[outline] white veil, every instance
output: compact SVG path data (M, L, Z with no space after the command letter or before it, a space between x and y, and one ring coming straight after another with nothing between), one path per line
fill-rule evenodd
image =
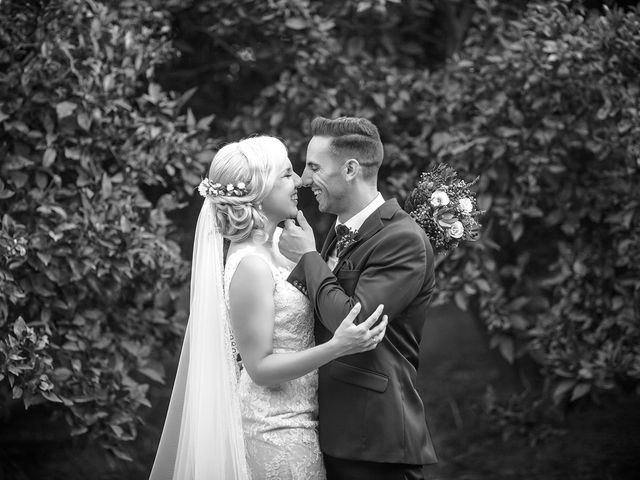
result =
M237 365L233 348L231 330L224 298L223 275L223 239L216 226L214 202L207 196L199 215L195 235L191 277L190 314L165 423L153 467L150 476L150 480L248 480L249 476L245 458L245 449L237 390Z

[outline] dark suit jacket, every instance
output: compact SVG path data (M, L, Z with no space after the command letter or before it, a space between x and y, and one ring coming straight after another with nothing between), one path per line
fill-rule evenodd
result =
M318 344L328 341L351 308L359 301L362 309L357 321L364 321L381 302L389 319L385 337L375 350L338 359L320 368L319 399L320 442L323 453L340 458L390 463L429 464L437 461L426 423L423 404L416 389L416 376L419 354L419 345L429 302L434 288L434 257L432 248L424 232L395 201L386 202L367 219L359 230L354 242L344 249L333 272L328 267L325 260L335 242L335 230L331 228L321 255L312 251L304 255L289 276L289 282L306 292L314 305L316 320L316 340Z

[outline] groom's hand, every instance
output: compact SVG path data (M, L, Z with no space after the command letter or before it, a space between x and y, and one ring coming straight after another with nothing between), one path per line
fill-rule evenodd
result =
M296 219L297 219L298 225L291 219L285 220L284 225L284 229L279 240L279 248L281 253L292 262L297 263L304 254L312 251L316 251L315 244L315 239L313 231L303 214L302 211L298 211Z

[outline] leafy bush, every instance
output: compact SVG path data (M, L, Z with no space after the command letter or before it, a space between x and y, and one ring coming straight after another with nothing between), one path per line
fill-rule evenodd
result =
M323 4L276 2L255 10L246 2L222 2L215 12L204 2L193 1L175 14L182 37L183 58L163 78L170 84L186 78L197 84L210 75L217 81L207 90L201 89L198 105L206 113L207 105L223 105L215 122L235 137L260 131L279 134L289 142L292 159L302 158L309 120L313 115L363 115L380 126L386 152L381 187L387 195L406 196L420 172L438 162L447 161L469 180L480 174L479 192L480 208L488 209L482 241L459 249L438 262L438 303L454 299L462 308L473 306L489 328L492 343L509 362L528 354L538 362L548 380L548 392L557 400L582 398L589 393L636 386L640 373L638 316L639 288L637 263L628 260L638 257L638 202L639 110L638 10L589 12L567 1L531 2L524 12L522 2L479 1L471 2L327 2ZM425 32L443 19L451 27L437 40ZM460 48L444 65L440 63L456 46Z
M557 402L576 400L589 394L617 390L637 391L640 378L640 269L635 259L640 258L640 113L640 12L615 10L596 15L562 1L532 3L524 15L510 22L495 14L496 2L478 2L484 9L461 52L419 89L418 121L433 125L429 148L433 157L480 176L481 207L490 210L482 223L488 224L484 248L464 248L442 264L447 273L443 289L464 306L471 296L477 296L477 310L491 332L491 341L509 361L526 353L538 361L547 380L547 392Z
M488 210L481 239L438 259L438 303L452 298L461 306L475 308L488 327L492 342L510 362L527 354L537 359L549 381L549 392L559 401L623 387L633 391L640 377L638 256L640 231L638 213L639 99L639 11L590 13L559 0L531 4L523 14L523 3L490 0L433 2L368 1L282 2L183 0L105 1L56 0L49 2L0 2L0 214L3 220L0 235L0 398L12 397L64 411L75 434L89 430L109 446L134 436L138 408L147 403L145 376L158 380L163 376L156 352L179 337L183 315L174 305L186 272L173 231L178 220L165 216L188 199L210 159L213 140L204 139L209 126L229 140L259 132L280 135L288 142L293 161L302 158L312 116L362 115L379 124L387 153L380 184L385 196L405 197L420 173L439 161L449 162L468 181L480 174L479 207ZM188 90L181 98L164 92L161 84L168 90ZM327 219L315 217L321 234Z
M72 434L91 433L120 457L127 458L118 443L135 438L139 407L148 406L148 380L164 381L160 353L165 345L175 345L183 329L184 314L174 304L186 277L186 265L170 235L172 226L165 213L177 207L193 192L212 155L206 137L211 117L197 121L192 113L180 114L187 97L177 98L162 91L155 79L154 67L170 57L168 14L153 9L153 1L89 2L78 0L58 0L49 2L8 1L0 3L0 158L0 221L0 405L8 407L12 399L21 399L26 407L37 404L65 414Z

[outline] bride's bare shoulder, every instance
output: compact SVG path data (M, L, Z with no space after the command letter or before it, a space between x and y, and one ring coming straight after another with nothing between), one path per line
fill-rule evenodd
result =
M231 258L234 265L233 278L232 283L246 285L256 284L256 282L273 282L270 264L271 260L271 252L262 245L247 241L243 242L232 243L229 248L227 255L227 264Z

